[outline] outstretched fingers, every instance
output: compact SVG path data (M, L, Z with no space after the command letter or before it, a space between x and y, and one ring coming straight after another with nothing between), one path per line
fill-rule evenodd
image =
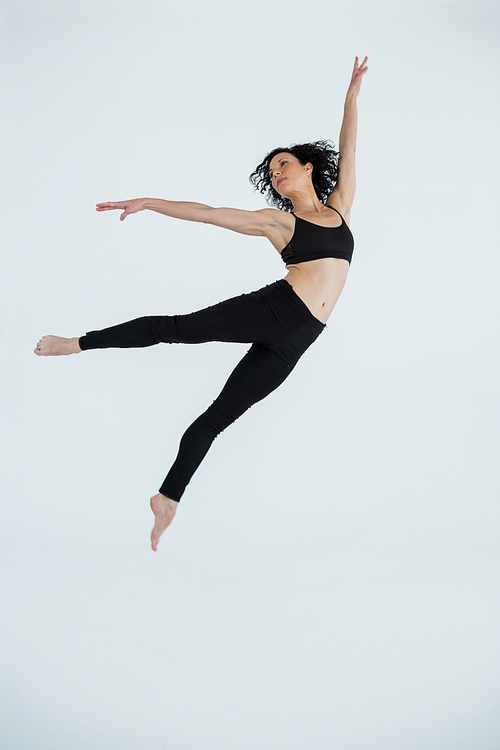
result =
M124 207L122 203L110 202L104 202L106 203L102 203L96 204L96 210L99 211L104 211L116 209L123 209Z
M349 86L348 93L356 96L359 94L362 80L364 75L368 69L366 62L369 59L366 55L363 61L360 66L358 62L358 57L355 58L355 62L350 84Z
M117 209L124 211L120 216L120 221L123 221L130 212L129 208L132 201L126 201L124 202L108 202L104 203L96 204L96 210L99 212L112 210Z
M121 221L129 215L144 210L147 200L148 199L142 198L140 199L135 199L118 202L105 202L96 204L96 210L99 212L117 209L124 211L120 216Z
M367 64L366 66L365 64L368 59L368 58L366 55L361 65L358 65L358 57L355 58L354 69L356 71L360 73L364 73L368 68Z

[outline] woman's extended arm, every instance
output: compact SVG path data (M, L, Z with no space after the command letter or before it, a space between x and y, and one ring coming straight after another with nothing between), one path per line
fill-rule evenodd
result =
M340 133L339 142L339 148L341 153L349 150L356 150L357 126L357 97L360 92L362 78L368 69L366 64L367 56L359 67L358 64L358 58L356 57L352 76L346 97L344 108L344 116Z
M96 204L96 210L100 212L109 210L120 209L124 211L120 216L121 221L131 214L147 209L155 211L171 217L193 221L203 222L207 222L208 212L212 209L208 205L191 202L185 202L169 201L161 199L140 198L121 202L109 202Z
M339 138L339 148L340 152L337 183L330 197L338 196L345 214L349 213L353 202L356 188L355 159L357 132L357 97L360 92L361 81L368 68L366 64L367 56L363 61L362 65L358 65L358 58L356 57L351 81L347 93L344 108L344 115Z
M261 209L252 211L229 208L216 208L203 204L192 202L179 202L160 199L142 198L119 202L108 202L95 205L98 212L117 209L124 211L120 216L120 220L124 220L128 215L147 209L153 210L171 217L210 224L221 227L240 233L257 236L267 236L276 223L276 216L279 212L275 209Z

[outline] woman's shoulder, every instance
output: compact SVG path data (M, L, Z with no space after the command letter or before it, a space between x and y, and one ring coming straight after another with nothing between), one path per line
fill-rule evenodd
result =
M258 211L270 226L276 229L287 229L293 225L294 220L292 214L287 211L274 208L266 208Z

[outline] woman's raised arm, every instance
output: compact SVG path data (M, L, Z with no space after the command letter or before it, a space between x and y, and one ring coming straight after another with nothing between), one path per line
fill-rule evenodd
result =
M367 56L361 65L358 65L358 58L356 57L353 71L344 106L344 115L339 138L339 146L341 153L350 150L355 150L356 146L357 130L357 96L359 95L363 76L369 68L366 64Z
M362 79L368 68L366 64L367 56L359 66L356 56L353 71L344 106L344 115L339 138L339 151L340 151L337 182L327 201L327 206L330 201L333 205L338 199L342 206L344 215L349 215L354 199L356 188L356 181L355 158L357 134L357 98L360 91Z

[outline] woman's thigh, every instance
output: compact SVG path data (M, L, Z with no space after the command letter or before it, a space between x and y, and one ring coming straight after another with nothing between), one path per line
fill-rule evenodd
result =
M279 290L278 282L256 291L225 300L217 304L186 315L175 315L173 324L180 343L201 343L211 341L272 344L291 334L303 325L305 319L303 313L292 304Z

